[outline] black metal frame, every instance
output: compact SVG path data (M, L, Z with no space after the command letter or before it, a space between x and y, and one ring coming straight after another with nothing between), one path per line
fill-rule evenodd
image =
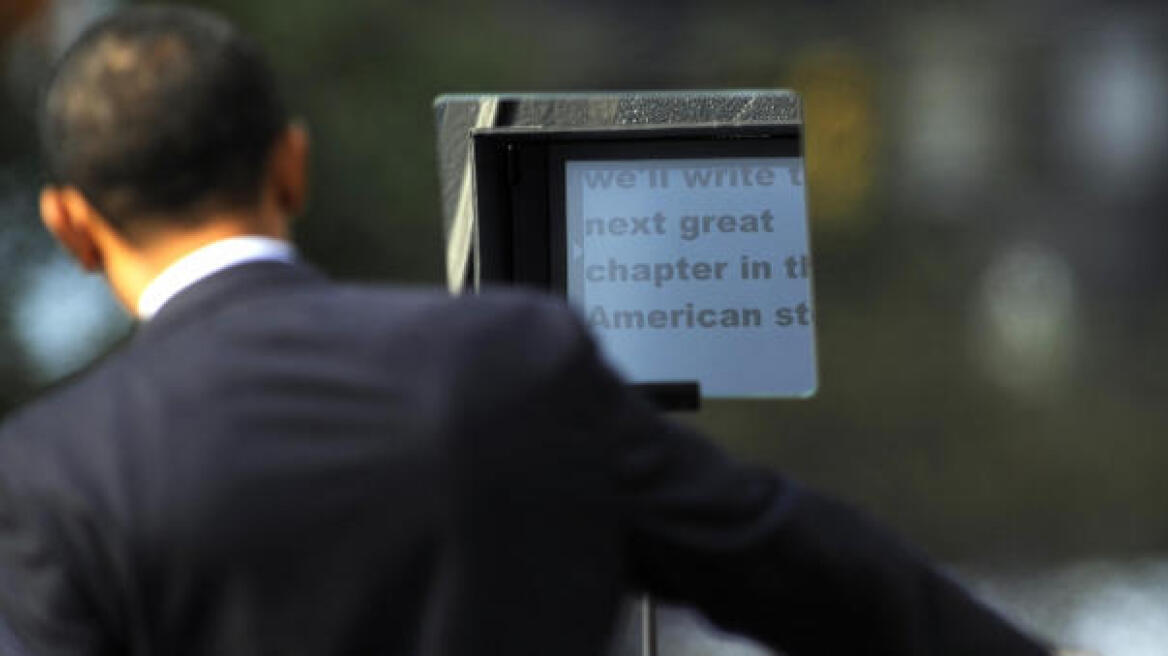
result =
M549 130L537 128L487 128L472 132L477 203L475 266L480 284L528 285L559 294L566 294L566 217L564 164L568 161L608 159L665 159L802 156L800 129L797 125L751 125L675 126L659 128L565 129Z

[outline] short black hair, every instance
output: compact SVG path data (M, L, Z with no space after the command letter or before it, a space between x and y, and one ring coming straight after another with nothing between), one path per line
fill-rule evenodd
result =
M231 23L213 13L189 7L151 6L120 11L90 27L64 55L46 89L40 115L41 144L51 184L75 186L116 228L124 232L142 219L171 222L193 222L192 209L209 202L240 206L256 204L271 148L289 120L270 67L259 47Z

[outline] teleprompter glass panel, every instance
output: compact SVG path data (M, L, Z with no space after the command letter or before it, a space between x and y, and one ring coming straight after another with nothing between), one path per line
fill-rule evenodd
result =
M698 379L705 397L801 397L813 395L817 386L810 257L802 159L797 157L716 157L689 159L568 160L564 162L567 280L568 297L580 308L611 361L632 382Z

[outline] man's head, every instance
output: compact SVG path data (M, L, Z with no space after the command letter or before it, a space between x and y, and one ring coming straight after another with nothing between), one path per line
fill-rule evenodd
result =
M110 270L108 259L120 246L133 251L191 237L230 216L238 233L282 231L283 221L300 209L303 197L306 139L302 130L292 126L260 48L228 22L203 10L159 5L120 12L90 28L65 54L46 92L41 117L41 140L51 182L42 195L42 214L47 226L86 268ZM109 239L121 240L111 251Z

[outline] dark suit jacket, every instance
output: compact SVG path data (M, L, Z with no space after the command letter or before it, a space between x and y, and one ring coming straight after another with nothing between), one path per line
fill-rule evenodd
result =
M439 293L332 284L305 267L256 262L226 270L179 294L115 356L7 422L0 437L0 611L32 655L83 655L597 654L603 651L618 598L629 585L696 606L720 625L799 655L1037 655L1044 651L979 605L911 551L852 511L763 469L737 464L702 439L662 419L627 392L602 363L575 315L556 302L514 293L453 300Z

